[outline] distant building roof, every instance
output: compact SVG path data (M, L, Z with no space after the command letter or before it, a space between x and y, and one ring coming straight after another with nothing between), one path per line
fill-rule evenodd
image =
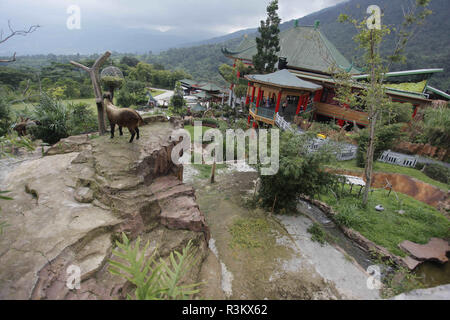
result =
M435 88L428 85L426 88L426 91L430 91L446 99L446 100L450 100L450 95L443 91Z
M212 83L200 83L198 89L201 90L209 92L217 92L221 91L221 88L218 86Z
M198 103L190 109L195 112L201 112L206 111L206 108L200 104Z
M276 86L286 88L307 90L308 91L316 91L322 89L322 86L316 84L308 81L303 80L292 74L288 70L284 69L271 74L263 75L247 75L246 79L257 82Z
M433 76L433 74L438 73L444 72L444 69L438 68L440 69L427 69L411 70L391 72L384 74L386 81L393 82L419 82L425 80L427 80ZM369 75L367 74L363 74L361 75L356 75L352 78L356 80L361 80L368 79Z
M333 69L339 69L347 71L354 75L362 73L352 65L324 35L318 28L307 26L305 27L295 27L279 33L281 51L276 54L280 57L283 57L287 59L288 68L295 68L324 73L328 74L333 73ZM256 42L255 38L245 38L235 51L231 51L225 48L222 49L223 54L228 57L240 59L251 63L253 56L257 53Z

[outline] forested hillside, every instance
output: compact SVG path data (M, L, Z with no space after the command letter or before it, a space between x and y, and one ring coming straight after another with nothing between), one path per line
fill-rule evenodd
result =
M447 16L450 12L450 0L432 0L430 8L433 12L423 26L419 27L415 37L410 41L407 51L407 61L405 65L394 66L394 70L428 68L444 68L445 72L434 76L432 84L444 90L450 90L450 42L450 20ZM299 25L313 25L316 20L320 21L321 28L324 33L349 60L354 61L357 54L353 37L355 32L353 27L339 23L336 18L342 13L346 13L356 18L362 18L368 6L372 4L378 4L384 12L383 23L389 25L398 26L403 20L403 13L402 6L406 6L411 0L351 0L351 1L332 7L323 10L299 19ZM244 31L236 33L237 38L224 42L185 48L172 49L149 57L149 62L157 62L171 68L183 68L195 78L217 80L221 79L216 70L223 63L231 63L228 59L224 58L220 50L222 46L232 47L238 45L243 38ZM385 43L384 52L392 51L393 41L392 37ZM280 29L284 30L294 26L294 20L282 23ZM248 32L251 37L256 29L249 29Z

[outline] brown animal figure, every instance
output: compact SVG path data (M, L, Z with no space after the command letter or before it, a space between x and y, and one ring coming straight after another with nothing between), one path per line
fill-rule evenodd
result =
M138 141L140 137L139 127L145 123L142 118L135 110L128 108L118 108L112 104L110 92L104 94L103 98L107 100L105 104L107 116L110 123L111 129L111 139L114 138L115 127L117 124L119 128L120 136L123 136L122 127L127 127L131 135L130 143L132 143L135 136Z
M20 117L20 121L19 123L15 125L14 130L17 131L18 135L21 136L25 136L27 135L26 131L29 118L23 119L23 117Z

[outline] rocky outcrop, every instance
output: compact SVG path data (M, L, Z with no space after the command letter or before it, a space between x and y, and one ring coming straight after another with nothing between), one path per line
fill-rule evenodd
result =
M448 262L448 259L446 255L450 250L450 246L448 241L443 239L435 238L431 238L429 242L423 245L419 244L406 240L399 244L400 248L416 259L420 261L432 261L442 263L442 264Z
M201 263L206 258L209 229L201 212L196 204L194 190L178 180L183 167L172 164L170 155L176 143L170 139L171 133L181 125L177 118L163 122L148 120L151 124L141 128L141 139L129 145L127 136L113 138L83 135L66 139L49 149L46 157L25 162L8 174L2 184L6 186L14 200L2 202L2 219L9 224L0 240L0 299L112 299L123 298L132 288L126 281L108 272L108 263L115 242L124 231L132 240L139 236L143 241L150 241L152 249L158 246L158 256L165 258L172 250L181 250L191 239L199 250L200 261L189 275L189 280L198 281ZM69 290L65 284L69 275L68 267L73 265L81 267L81 290Z

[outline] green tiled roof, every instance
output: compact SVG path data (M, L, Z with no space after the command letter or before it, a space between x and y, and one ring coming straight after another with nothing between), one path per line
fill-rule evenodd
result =
M203 90L209 92L214 92L221 91L221 88L216 85L212 83L201 83L198 85L198 89Z
M202 92L191 94L194 96L201 99L208 99L213 98L211 97L213 96L208 93L204 91L200 91Z
M447 93L435 88L428 85L426 88L426 90L430 91L445 98L445 99L450 100L450 95L448 94Z
M287 58L288 66L325 73L330 73L331 68L337 68L345 70L353 74L360 74L361 72L354 67L321 32L320 30L313 27L295 27L279 33L281 49L277 56ZM252 61L252 57L257 53L256 43L255 39L246 38L234 52L227 49L222 50L224 54L229 57Z
M199 104L196 104L195 106L191 108L192 111L197 112L201 112L206 111L206 108L203 106Z
M316 84L308 81L303 80L297 77L291 73L286 69L270 74L264 75L249 75L245 77L251 81L260 82L277 86L285 88L300 89L311 91L316 91L322 89L322 86Z

